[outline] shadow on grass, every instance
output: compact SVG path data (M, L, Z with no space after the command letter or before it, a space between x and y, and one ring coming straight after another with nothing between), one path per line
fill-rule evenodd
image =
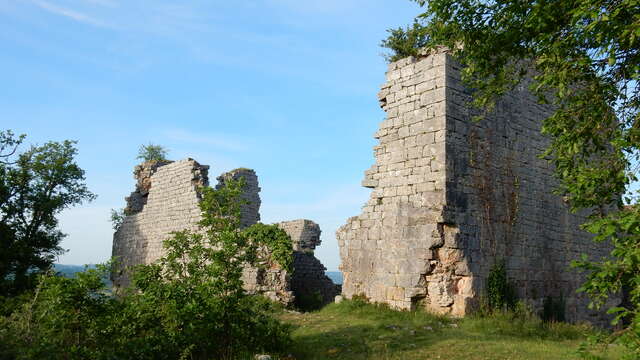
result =
M403 353L410 352L420 349L424 350L442 341L459 339L460 335L457 335L444 325L440 328L429 325L425 325L420 328L389 324L377 326L358 325L348 326L326 331L310 332L314 329L305 329L305 326L298 326L293 330L297 333L294 337L294 346L292 353L296 359L338 359L401 358Z
M475 347L480 347L506 355L514 355L513 350L522 347L539 347L522 353L539 354L545 352L545 348L552 347L558 352L569 351L566 341L578 341L591 332L591 328L559 323L551 324L534 319L525 319L507 314L492 317L478 318L452 319L419 311L415 312L400 312L370 305L348 304L341 306L333 306L295 321L294 330L294 345L291 352L296 359L422 359L441 355L447 358L447 353L454 354L458 351L464 353Z

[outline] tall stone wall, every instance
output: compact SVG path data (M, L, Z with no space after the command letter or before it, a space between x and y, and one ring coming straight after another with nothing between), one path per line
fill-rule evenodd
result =
M172 232L184 230L198 231L198 223L201 219L199 187L208 185L208 166L201 165L192 159L179 161L146 162L135 167L134 176L137 181L135 191L127 198L126 217L114 235L112 255L118 259L118 267L111 276L116 289L127 287L130 283L130 270L132 266L151 263L164 255L163 241L171 236ZM292 238L294 253L293 257L294 275L278 267L263 266L259 268L246 266L242 273L246 291L253 293L260 293L274 300L288 305L294 302L295 296L319 292L328 303L337 294L336 287L330 279L325 276L325 268L313 255L313 249L320 244L320 227L310 220L296 220L277 224ZM253 170L241 168L225 173L218 177L217 189L221 187L230 179L237 180L244 177L245 184L244 191L241 197L247 202L241 206L241 228L245 228L258 222L260 218L259 210L261 202L259 195L260 189L257 176Z
M539 308L547 296L566 300L566 315L569 320L602 321L603 315L587 310L587 298L574 292L584 279L568 265L582 253L598 257L608 254L607 244L595 244L578 226L585 220L582 214L571 214L561 197L551 194L557 183L547 162L537 157L549 142L540 132L541 120L550 114L551 109L537 104L535 99L522 87L504 97L491 115L479 122L474 122L468 102L471 97L460 81L459 67L445 51L435 51L421 58L408 58L390 64L386 82L378 96L387 117L376 134L379 144L374 149L376 162L365 174L363 185L374 189L360 216L349 219L337 232L344 278L343 294L349 297L360 293L375 301L405 309L423 306L435 312L463 315L474 308L483 294L490 269L497 261L505 261L509 279L514 283L520 298Z
M208 167L201 165L192 159L170 162L147 162L135 167L134 174L137 180L136 189L127 199L126 216L114 236L112 255L118 259L118 270L113 274L114 286L119 287L129 286L129 273L126 269L139 264L148 264L160 258L163 254L162 242L169 237L171 232L185 230L197 230L196 224L200 221L199 196L197 188L208 183L207 177Z

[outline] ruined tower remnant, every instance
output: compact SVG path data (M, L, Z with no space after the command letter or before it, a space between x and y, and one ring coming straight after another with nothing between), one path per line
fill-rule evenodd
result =
M601 321L602 316L587 309L588 298L575 292L584 279L568 266L584 252L596 258L608 254L607 245L593 243L590 236L578 228L584 221L584 214L572 214L561 198L551 193L557 184L550 164L538 157L550 141L540 133L541 120L552 112L548 106L539 105L523 86L504 96L492 114L477 123L471 119L475 115L468 104L471 95L460 82L460 68L444 50L438 50L417 58L411 57L390 64L386 76L387 80L378 96L381 106L387 115L374 136L380 143L374 147L375 164L365 172L364 186L374 189L360 216L351 218L337 232L344 278L343 293L347 298L361 294L376 302L387 303L396 308L407 309L423 306L435 312L462 315L472 310L484 292L489 271L495 263L504 260L509 278L521 298L539 308L545 298L563 299L567 318L572 321L582 320Z
M239 168L221 175L217 178L218 182L216 189L218 189L224 186L226 181L244 179L244 191L241 197L245 202L241 206L241 228L245 228L254 224L260 221L260 215L259 211L261 203L261 200L259 196L260 189L257 176L253 169Z
M137 181L135 191L127 198L126 217L114 235L113 246L113 256L118 259L118 269L111 275L116 289L130 285L130 273L132 266L151 263L164 255L163 241L171 236L172 232L185 230L198 231L198 223L201 219L200 200L200 187L209 185L208 176L209 167L198 163L192 159L177 161L149 161L135 167L134 176ZM337 294L336 287L325 274L325 268L313 255L313 250L320 242L320 229L318 225L309 220L297 220L278 224L292 239L294 251L293 267L295 271L293 276L283 269L277 268L260 269L247 266L242 273L246 291L253 293L261 293L274 300L287 304L293 303L295 296L319 293L327 303ZM245 184L241 198L247 202L241 206L241 229L257 223L260 219L259 209L261 204L259 195L260 189L257 176L254 170L241 168L219 175L216 188L220 188L230 179L236 180L243 178Z
M127 205L124 211L127 215L114 235L112 255L117 258L118 271L113 275L114 285L119 288L130 284L129 273L126 269L139 264L148 264L160 258L164 253L162 242L169 237L171 232L186 230L196 230L200 215L199 203L200 196L197 190L199 186L208 184L208 166L201 165L192 158L180 161L149 161L135 167L134 174L137 181L136 189L127 199Z
M321 263L314 255L315 248L320 245L321 241L320 237L321 233L319 225L310 220L298 220L282 222L277 225L293 238L293 248L294 252L293 267L295 270L291 279L291 288L296 296L304 296L308 298L318 295L322 298L322 303L328 303L333 301L335 296L339 293L336 286L333 282L325 273L326 268Z

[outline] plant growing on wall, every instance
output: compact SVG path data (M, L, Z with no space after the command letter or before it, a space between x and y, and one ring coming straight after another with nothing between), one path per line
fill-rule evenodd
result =
M110 214L110 222L111 220L113 230L116 231L119 229L123 222L126 216L125 210L122 207L121 209L115 210L116 209L111 209Z
M136 158L141 160L145 162L150 161L167 161L168 149L160 145L150 143L146 145L141 145L138 152L138 156Z
M514 287L509 281L507 277L506 269L504 260L500 260L495 263L488 274L486 289L488 306L491 311L514 310L517 302L517 298Z
M260 248L265 247L269 257L267 261L276 263L281 268L290 273L293 271L292 265L293 259L293 248L290 236L282 229L275 224L267 225L261 223L257 223L244 230L244 235L249 239L251 243Z

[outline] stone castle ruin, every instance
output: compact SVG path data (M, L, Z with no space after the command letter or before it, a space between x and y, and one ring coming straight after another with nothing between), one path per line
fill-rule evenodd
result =
M156 161L146 162L135 167L134 176L137 181L135 190L127 199L126 216L114 235L112 254L118 259L117 269L111 275L116 289L130 285L129 270L132 266L151 263L164 255L163 241L171 236L172 232L184 230L197 231L201 216L199 187L209 185L208 174L209 167L198 163L192 159L178 161ZM288 305L293 303L296 297L321 297L324 303L331 302L340 289L325 275L325 268L313 254L314 248L320 244L320 227L310 220L296 220L277 223L291 237L294 249L293 274L277 267L265 269L248 267L244 269L243 278L246 290L252 293L260 293ZM257 176L253 170L241 168L223 174L218 177L218 188L230 179L244 178L245 184L242 198L248 201L241 208L241 227L245 228L260 221L260 189Z
M361 294L375 302L386 303L401 310L422 307L440 313L463 315L473 310L485 292L486 280L491 269L497 262L504 261L508 277L517 291L517 296L539 309L546 298L563 301L567 320L603 323L603 314L588 310L586 296L575 292L585 278L568 266L583 253L595 258L608 255L608 245L595 243L578 226L585 221L584 214L571 213L562 198L551 193L557 184L550 164L538 157L550 142L540 133L541 121L551 113L551 108L541 105L523 86L508 94L497 104L494 112L479 122L473 121L474 112L469 105L470 93L460 82L460 66L444 51L438 50L417 58L410 57L390 64L384 85L378 96L381 106L387 115L374 136L380 143L374 147L375 164L365 172L364 186L373 190L360 215L349 219L337 232L344 279L342 293L346 298Z

